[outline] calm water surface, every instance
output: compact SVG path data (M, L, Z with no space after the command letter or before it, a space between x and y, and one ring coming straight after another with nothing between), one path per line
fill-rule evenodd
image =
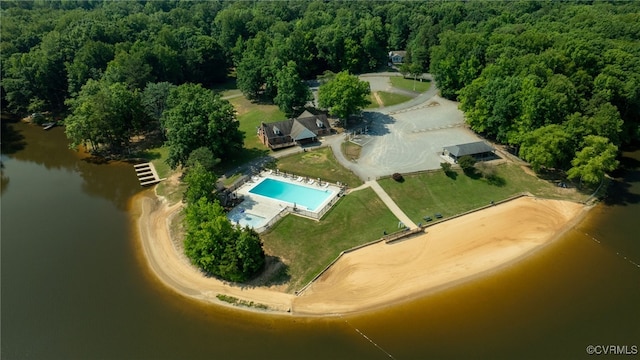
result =
M358 359L493 358L588 358L585 348L589 344L640 345L640 268L631 262L640 263L640 150L626 155L625 165L636 169L625 173L626 183L620 183L607 203L594 209L585 221L561 239L516 266L484 278L424 298L380 311L338 319L294 319L289 317L258 315L194 303L167 290L146 271L128 210L131 197L141 191L131 164L94 164L68 149L62 128L46 131L24 124L14 124L18 145L3 140L3 160L1 210L1 359Z

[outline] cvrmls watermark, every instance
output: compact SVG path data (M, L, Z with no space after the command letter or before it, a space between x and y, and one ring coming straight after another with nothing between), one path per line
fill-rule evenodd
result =
M638 345L587 345L586 350L587 354L592 355L638 355Z

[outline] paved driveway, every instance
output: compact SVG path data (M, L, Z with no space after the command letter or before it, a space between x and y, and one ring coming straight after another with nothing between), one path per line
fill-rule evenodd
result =
M395 172L410 172L438 168L443 160L440 155L443 147L467 142L478 141L478 137L466 128L462 112L457 109L457 104L436 96L422 106L389 115L377 112L367 112L363 115L371 122L370 129L370 141L364 145L357 165L359 173L366 174L367 178L391 174Z
M440 168L440 163L445 160L440 156L443 147L462 143L478 141L481 139L466 127L463 114L458 108L458 103L437 96L437 88L434 82L430 90L407 102L393 106L375 110L367 110L362 114L369 123L369 133L362 140L364 144L360 157L356 163L340 159L362 179L367 180L397 172L403 173ZM368 80L376 79L370 82L378 87L385 86L384 77L365 75ZM333 151L339 152L339 148Z

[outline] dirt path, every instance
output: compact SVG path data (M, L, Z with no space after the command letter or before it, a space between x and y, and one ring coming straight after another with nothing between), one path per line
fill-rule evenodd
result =
M379 92L375 91L374 93L373 91L373 96L376 101L378 104L379 108L384 108L384 104L382 100L379 95Z

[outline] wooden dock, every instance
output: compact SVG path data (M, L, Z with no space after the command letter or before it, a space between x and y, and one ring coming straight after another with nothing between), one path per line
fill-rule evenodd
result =
M165 179L164 178L160 179L154 167L151 162L147 163L133 165L141 185L144 186L148 186L153 185Z

